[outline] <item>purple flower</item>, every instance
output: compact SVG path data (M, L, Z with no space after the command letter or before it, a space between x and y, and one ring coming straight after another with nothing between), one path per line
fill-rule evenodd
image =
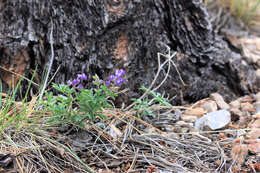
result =
M115 78L115 76L114 75L110 75L108 78L109 81L113 81Z
M87 80L87 76L83 73L82 75L82 79L85 80Z
M77 79L82 80L87 80L87 76L83 73L81 74L77 74Z
M83 85L81 84L79 84L77 88L79 89L83 89Z
M73 87L74 86L80 83L80 80L78 79L74 79L72 82Z
M109 81L105 81L105 85L108 86L112 83L108 80Z
M68 85L72 85L72 81L70 80L68 80L67 83Z
M123 69L119 69L115 71L115 75L118 77L120 77L124 75L125 75L125 71Z
M117 86L120 86L126 81L120 77L121 78L118 78L115 82Z

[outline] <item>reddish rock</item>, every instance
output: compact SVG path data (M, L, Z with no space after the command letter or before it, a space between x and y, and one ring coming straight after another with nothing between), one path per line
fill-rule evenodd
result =
M243 111L254 112L255 112L255 108L254 108L253 104L252 104L248 102L244 102L246 103L241 103L241 107Z
M200 107L197 108L191 109L187 109L185 112L186 115L194 115L199 117L204 116L202 115L208 112L204 109Z
M214 100L215 100L215 101L220 109L229 109L230 107L224 100L222 96L218 93L214 93L209 96Z

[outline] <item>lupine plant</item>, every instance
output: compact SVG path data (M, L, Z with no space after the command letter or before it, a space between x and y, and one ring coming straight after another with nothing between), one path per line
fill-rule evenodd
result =
M124 76L125 72L123 69L115 70L115 74L110 75L105 82L96 75L92 77L93 79L93 83L95 87L89 89L85 89L83 83L85 81L88 79L86 74L82 73L77 75L77 78L68 81L66 85L64 84L58 85L54 83L53 88L57 90L60 94L56 97L54 97L52 92L46 93L46 101L44 101L44 106L45 110L50 111L52 115L48 122L55 124L61 124L65 125L69 123L75 124L80 126L84 126L83 120L87 119L92 122L96 117L107 118L101 113L103 108L107 108L112 107L111 102L110 104L109 99L114 99L117 95L116 93L121 85L125 82Z

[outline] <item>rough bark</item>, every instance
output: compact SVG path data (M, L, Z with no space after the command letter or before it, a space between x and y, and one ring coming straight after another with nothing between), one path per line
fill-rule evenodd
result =
M222 94L228 99L241 95L256 92L259 85L252 66L248 65L239 54L231 51L221 37L215 34L209 21L207 12L199 0L131 0L75 0L71 1L53 0L20 0L0 0L0 48L0 63L5 69L1 68L1 77L6 84L11 85L10 73L5 70L8 69L19 74L25 74L29 79L31 75L30 71L38 66L39 80L51 56L50 35L52 22L55 57L50 76L56 74L52 82L63 83L72 78L78 73L84 72L90 76L96 74L104 78L118 68L124 68L127 72L128 81L126 85L131 91L125 96L130 97L139 95L138 88L142 85L149 86L157 70L157 52L165 53L165 48L159 42L167 44L174 51L178 51L178 56L173 59L186 85L182 83L176 69L172 67L167 81L157 91L168 93L170 97L177 96L172 102L179 104L196 100L206 97L213 92L218 92ZM161 72L157 84L161 82L166 73ZM167 66L163 69L167 72Z

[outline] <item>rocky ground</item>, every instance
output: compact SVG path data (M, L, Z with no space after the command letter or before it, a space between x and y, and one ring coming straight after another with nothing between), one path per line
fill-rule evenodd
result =
M105 121L99 120L93 124L89 123L83 130L73 127L48 129L46 134L41 128L33 132L26 130L19 132L11 129L5 134L2 141L9 141L9 143L0 142L0 172L41 172L98 172L102 173L125 172L146 172L150 173L155 172L163 173L174 172L260 172L260 93L245 95L228 103L219 93L213 93L208 97L190 105L174 106L168 106L154 105L148 108L157 116L153 117L145 116L137 118L135 110L104 109L103 113L109 118ZM214 6L209 6L210 17L217 33L225 37L231 48L244 56L243 60L254 65L256 74L260 78L260 35L257 29L253 32L230 15Z
M213 93L209 97L190 105L171 107L173 108L154 107L149 108L157 115L156 118L146 117L141 118L145 121L132 118L130 112L117 112L117 116L113 115L113 119L110 123L110 126L105 130L108 136L112 138L111 142L115 145L126 146L120 152L114 155L113 152L109 151L110 156L102 156L103 160L107 165L107 169L97 168L103 164L93 164L93 167L99 172L126 172L132 170L132 172L198 172L200 171L205 172L259 172L260 170L260 104L260 93L249 95L236 99L229 103L225 102L222 96L217 93ZM73 147L86 145L86 141L76 137L69 141ZM109 115L109 111L105 113Z

